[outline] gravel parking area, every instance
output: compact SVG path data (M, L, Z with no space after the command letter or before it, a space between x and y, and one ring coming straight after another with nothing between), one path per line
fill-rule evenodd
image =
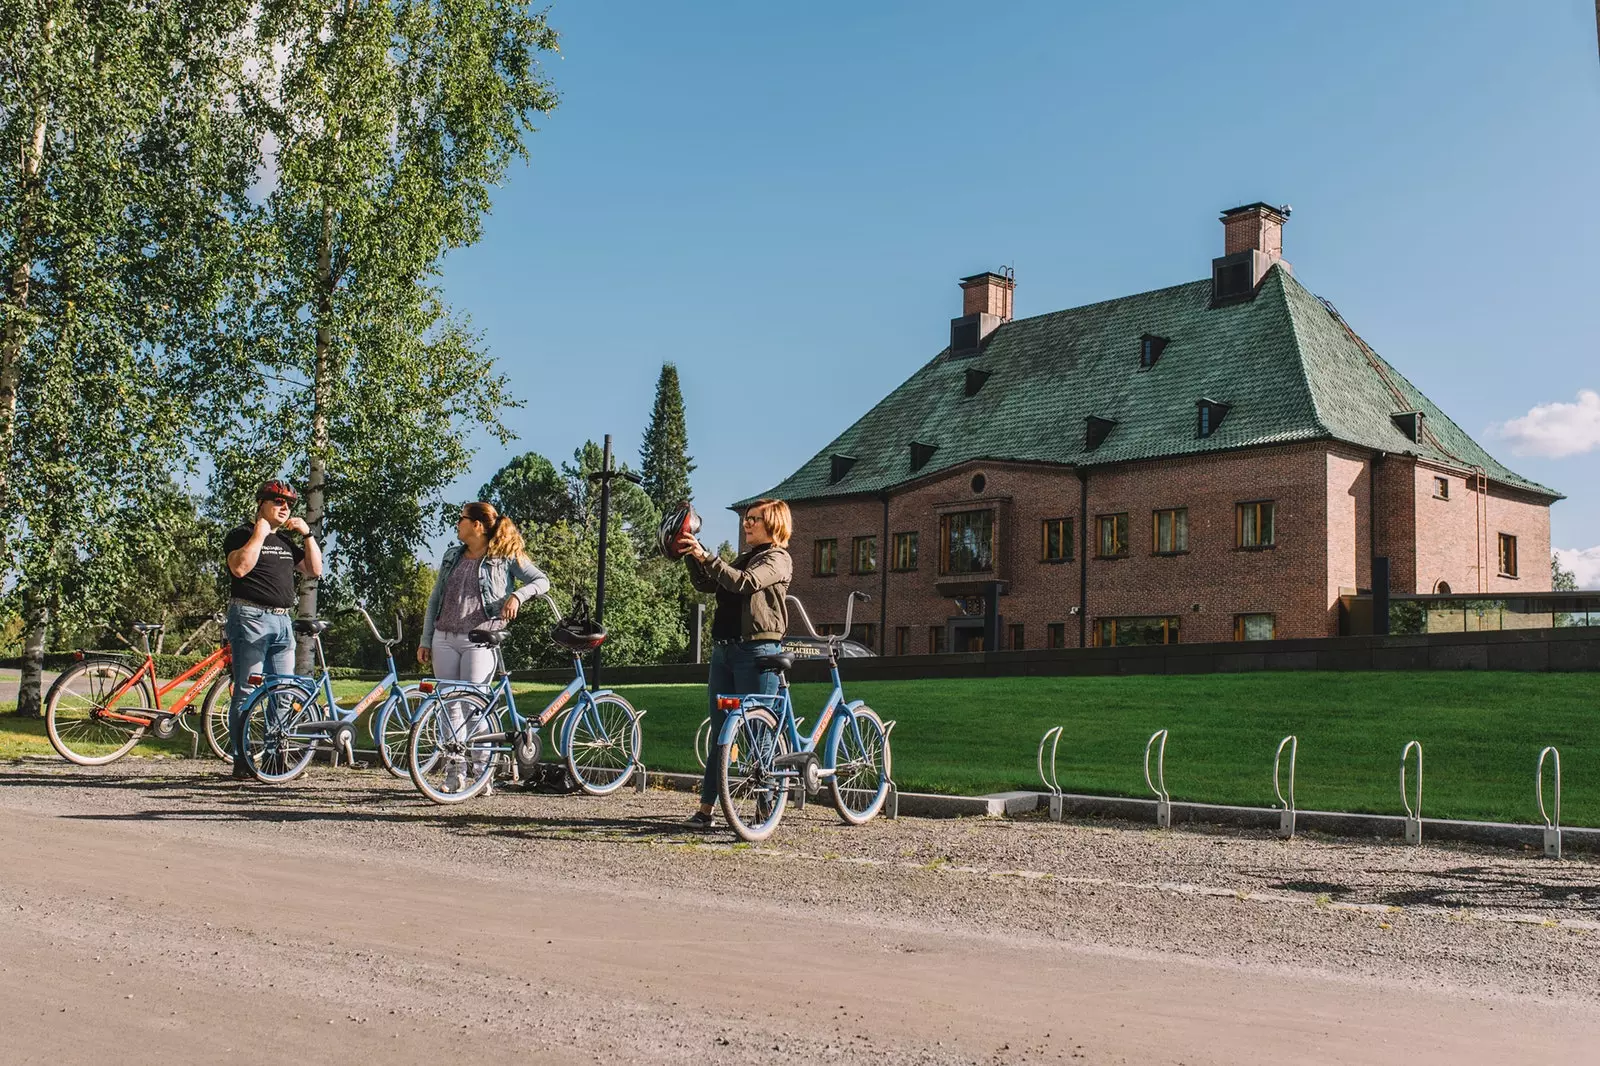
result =
M380 1046L389 1062L434 1060L438 1042L519 1050L518 1062L575 1050L629 1061L757 1061L787 1057L841 1061L1268 1061L1318 1046L1316 1061L1499 1061L1496 1039L1521 1049L1515 1062L1564 1061L1600 1034L1600 862L1480 849L1178 830L1026 819L897 820L847 828L822 804L791 811L772 842L754 847L678 828L693 798L664 790L602 799L503 792L451 809L433 808L386 774L314 768L301 782L275 789L226 782L209 764L128 760L100 771L29 762L0 766L0 843L11 860L0 875L0 1001L30 981L17 959L87 952L76 985L119 950L240 999L239 1018L256 1017L279 988L313 1004L366 1001L346 1012L365 1019L385 1001L407 1019ZM512 989L522 948L588 929L633 929L606 962L541 957L542 980ZM338 910L333 930L302 920L284 951L267 916L305 893ZM427 917L430 908L476 951L444 961ZM140 918L111 903L124 877ZM204 950L216 928L231 930L213 964ZM384 902L419 917L388 927ZM238 982L240 974L272 975L273 991ZM50 1045L59 1062L95 1045ZM582 1016L539 1011L554 995ZM125 939L93 952L97 928ZM13 1028L43 1022L11 1006ZM185 1032L211 1024L175 1010ZM360 1057L358 1041L340 1049L341 1061Z

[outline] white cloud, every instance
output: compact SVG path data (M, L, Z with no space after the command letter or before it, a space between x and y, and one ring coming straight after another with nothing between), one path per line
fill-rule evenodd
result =
M1600 589L1600 545L1586 549L1554 549L1553 552L1563 569L1572 571L1581 590Z
M1579 391L1576 403L1554 402L1535 406L1524 416L1490 426L1490 433L1511 443L1513 453L1523 456L1541 456L1558 458L1585 453L1600 446L1600 393L1586 389Z

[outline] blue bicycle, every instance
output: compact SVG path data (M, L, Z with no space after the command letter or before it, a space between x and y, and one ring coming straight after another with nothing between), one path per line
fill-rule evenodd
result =
M392 720L411 720L413 707L420 703L419 684L400 684L393 649L403 638L398 616L394 638L381 635L363 604L355 607L385 650L388 670L385 677L357 702L346 708L337 703L320 636L330 623L317 619L296 619L293 624L294 632L312 637L319 676L254 674L248 680L254 687L242 711L250 770L262 783L286 783L302 774L319 751L329 751L336 766L341 753L351 765L355 764L353 743L357 718L381 699L384 706L373 716L371 734L386 767L403 755L386 747L382 724Z
M519 713L501 650L507 631L475 629L468 637L475 645L494 649L496 680L491 686L438 680L418 711L408 740L406 764L414 785L427 799L440 804L458 804L491 790L496 772L506 772L515 782L537 779L542 748L540 729L551 721L554 745L574 783L589 795L608 795L627 785L636 771L642 773L640 712L613 691L588 689L582 658L606 640L605 630L587 620L587 610L575 610L573 618L563 619L552 598L541 596L559 620L551 638L572 653L575 677L536 717L526 718Z
M808 641L786 637L785 653L757 658L757 669L779 671L780 685L778 694L717 696L718 709L729 712L716 741L721 772L720 803L726 819L740 838L753 843L767 839L779 825L793 787L816 793L826 780L836 812L846 824L861 825L879 814L892 786L889 736L895 723L885 723L861 701L845 701L838 661L849 643L842 635ZM800 736L786 676L797 651L821 649L829 660L833 689L809 736ZM855 601L870 599L865 593L851 592L847 602L845 633L850 631Z

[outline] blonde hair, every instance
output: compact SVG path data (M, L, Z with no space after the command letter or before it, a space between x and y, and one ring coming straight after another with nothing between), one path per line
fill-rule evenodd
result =
M499 514L492 504L481 500L463 505L463 516L482 525L488 538L485 556L493 558L526 558L525 540L513 521L507 515Z
M787 548L793 533L793 524L791 511L786 502L776 499L759 499L746 510L746 516L760 519L771 534L775 545L782 548Z

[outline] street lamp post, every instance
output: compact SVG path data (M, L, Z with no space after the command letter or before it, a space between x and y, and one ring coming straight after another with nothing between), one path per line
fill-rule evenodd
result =
M604 437L601 469L589 475L589 479L600 484L600 516L596 590L593 620L597 626L603 626L611 483L613 479L620 477L637 484L642 484L642 479L634 473L612 469L612 435L607 433ZM599 687L602 662L602 649L597 647L594 652L591 674L591 682L594 687Z

